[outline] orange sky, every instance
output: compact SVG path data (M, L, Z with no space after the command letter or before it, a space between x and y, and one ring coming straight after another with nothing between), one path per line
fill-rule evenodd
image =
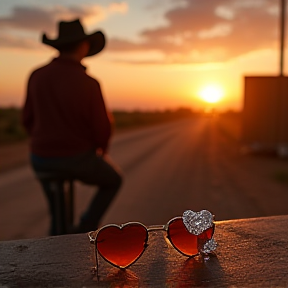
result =
M88 67L87 73L99 79L107 105L110 109L162 109L184 106L199 109L211 106L221 109L241 109L243 96L243 75L277 75L279 71L279 49L278 12L279 0L230 0L207 0L203 1L187 0L180 2L159 0L158 6L152 0L127 1L117 2L102 0L93 5L91 1L60 1L40 6L32 5L29 1L5 0L0 5L0 39L2 44L0 48L1 81L0 90L0 106L16 105L21 106L24 100L26 83L29 73L35 68L45 63L57 55L56 51L39 43L39 39L43 31L50 33L51 38L56 37L56 22L61 19L80 17L87 31L102 30L107 38L107 48L95 57L85 59L84 64ZM223 98L217 104L206 104L200 96L202 88L212 84L221 87L223 91ZM31 19L31 12L35 17Z

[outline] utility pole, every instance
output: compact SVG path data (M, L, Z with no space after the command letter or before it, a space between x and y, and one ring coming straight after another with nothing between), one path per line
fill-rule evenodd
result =
M281 8L280 12L281 16L280 19L280 50L280 76L283 76L284 57L284 51L285 33L285 25L286 7L286 0L281 0Z

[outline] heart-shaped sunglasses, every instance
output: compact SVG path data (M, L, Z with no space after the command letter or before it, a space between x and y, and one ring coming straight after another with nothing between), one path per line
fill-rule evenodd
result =
M215 250L217 245L213 237L215 226L213 221L214 217L209 211L205 210L198 212L188 210L184 212L182 217L176 217L172 219L165 225L155 225L147 227L138 222L130 222L125 224L119 225L112 224L106 225L99 229L88 233L90 242L95 245L95 252L96 268L98 272L98 259L97 254L99 253L104 260L119 268L126 268L138 260L145 250L148 240L148 233L152 231L161 230L166 231L168 239L175 249L185 256L192 257L201 254L208 254Z

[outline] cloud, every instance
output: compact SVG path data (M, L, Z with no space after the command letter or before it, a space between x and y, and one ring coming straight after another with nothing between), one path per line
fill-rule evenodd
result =
M224 61L248 52L255 50L271 48L275 48L278 42L278 1L272 0L207 0L203 1L195 0L183 0L180 7L176 7L166 12L165 17L168 25L161 27L157 27L141 31L142 43L135 43L127 40L115 39L111 39L108 48L112 52L154 50L161 51L166 57L166 61L196 62L209 61Z
M50 30L54 23L54 18L50 12L50 11L39 8L23 7L15 7L13 10L12 15L5 17L0 18L0 27L6 29L34 30Z
M55 6L51 8L29 7L20 6L14 8L11 15L7 17L0 18L0 27L9 28L20 30L37 31L44 31L49 33L53 33L55 29L55 24L59 19L68 21L76 18L80 18L85 20L87 18L93 17L97 20L102 20L104 17L102 10L100 6L87 7L70 6L72 7Z
M225 61L249 52L264 49L272 49L279 46L278 42L279 36L279 0L170 0L170 3L175 2L164 15L166 25L164 25L139 31L138 41L132 41L129 36L107 39L107 51L113 52L113 59L117 59L117 53L128 55L127 62L135 61L135 53L154 52L160 54L159 60L155 59L150 60L145 58L144 62L180 63ZM39 7L15 6L10 16L0 18L0 29L1 47L16 47L31 48L36 46L31 43L39 41L39 33L46 32L51 38L56 36L56 23L60 20L71 20L80 17L85 27L89 26L103 20L116 13L126 14L129 8L126 1L120 2L116 1L105 6L95 5L67 6ZM153 9L158 9L158 4L164 2L160 1L149 7L142 13L153 13ZM21 31L29 32L31 39L20 38ZM130 52L135 52L133 58L129 58ZM144 61L140 59L137 63Z
M108 7L108 10L112 12L125 14L126 13L128 12L128 8L129 8L127 3L126 2L122 2L118 3L119 2L115 3L110 3Z
M13 36L15 31L34 32L38 33L37 38L35 37L34 41L38 41L39 37L39 33L44 32L51 36L56 37L56 23L60 20L69 21L78 18L80 18L84 26L94 24L107 18L110 14L119 13L126 13L128 10L128 5L124 2L111 3L106 7L98 5L92 5L70 6L66 7L58 5L57 6L41 8L43 7L17 6L13 8L11 15L4 17L0 17L0 29L1 47L14 47L31 48L36 47L33 43L33 39L29 39ZM29 47L28 43L32 44Z
M33 40L29 39L25 39L11 35L7 33L2 33L1 32L0 37L1 48L7 48L16 47L28 49L35 49L39 48L40 44Z

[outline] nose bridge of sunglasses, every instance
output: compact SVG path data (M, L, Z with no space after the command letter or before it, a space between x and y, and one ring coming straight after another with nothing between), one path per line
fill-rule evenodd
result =
M166 226L168 225L150 225L152 226L148 226L147 229L148 232L163 230L166 230Z

